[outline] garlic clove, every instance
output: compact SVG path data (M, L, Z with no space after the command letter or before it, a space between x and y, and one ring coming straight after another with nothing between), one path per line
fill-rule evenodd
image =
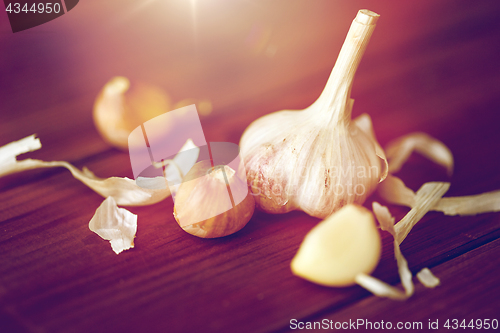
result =
M149 84L141 83L135 84L130 90L130 82L127 78L119 76L113 78L103 87L94 104L93 114L94 122L98 131L106 141L116 147L123 149L127 149L128 145L128 137L132 130L146 121L171 110L171 104L169 96L158 87Z
M358 274L370 274L375 268L380 258L381 250L381 241L371 212L361 206L347 205L317 225L307 234L291 264L291 268L294 274L313 282L327 286L347 286L355 284L355 279Z
M235 233L245 226L253 214L255 203L246 183L240 179L232 168L226 165L213 167L209 160L199 162L188 172L179 188L174 200L174 217L183 230L193 235L203 238L210 238L221 237ZM241 202L235 201L235 198L245 198Z
M247 172L247 179L259 208L269 213L284 213L298 209L318 218L325 218L346 204L362 204L387 173L387 164L383 151L378 144L373 133L369 117L363 117L353 123L350 118L353 101L349 96L355 72L373 31L379 15L367 10L360 10L352 24L331 75L321 96L309 108L299 111L284 110L267 115L253 122L245 131L240 141L240 145Z
M196 103L199 114L204 115L209 115L212 111L212 103L208 100L203 100L197 101L193 99L185 99L173 105L168 94L164 92L161 88L148 83L138 82L131 85L130 81L125 77L117 76L108 81L102 89L95 101L93 111L93 115L95 126L102 137L109 143L118 148L126 150L128 146L128 135L136 128L147 121L163 114L169 111L178 109ZM171 124L163 123L163 130L168 130Z

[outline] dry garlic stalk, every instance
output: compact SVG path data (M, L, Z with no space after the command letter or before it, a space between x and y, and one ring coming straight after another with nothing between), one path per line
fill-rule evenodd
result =
M247 172L247 178L255 197L257 206L269 213L283 213L298 209L317 217L324 218L345 205L352 203L362 204L373 191L379 182L383 180L387 172L385 157L373 134L369 117L365 115L357 121L351 122L351 111L353 103L350 96L354 75L373 31L379 15L368 10L360 10L352 24L331 75L321 96L309 107L301 111L281 111L267 115L253 122L243 134L240 145Z

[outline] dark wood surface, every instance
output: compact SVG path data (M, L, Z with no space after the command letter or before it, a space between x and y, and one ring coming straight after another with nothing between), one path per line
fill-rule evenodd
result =
M450 195L470 195L500 188L500 51L499 1L492 1L275 1L160 1L141 6L139 1L84 1L58 20L12 35L5 14L0 12L0 145L37 133L43 149L22 157L69 161L79 167L88 166L97 176L132 176L128 155L104 143L92 124L92 105L100 89L112 76L121 75L160 86L168 92L174 102L185 98L210 99L215 110L202 119L207 141L238 141L246 126L259 116L281 109L301 109L312 103L322 90L350 24L358 9L367 8L382 14L353 86L354 114L370 113L381 145L412 131L425 131L446 143L454 154L456 166L452 177L420 156L413 156L398 175L415 191L426 180L451 181ZM0 332L257 332L288 331L291 319L302 321L342 321L357 320L427 323L438 319L441 327L446 319L500 319L500 214L491 213L470 217L450 217L431 212L420 221L401 246L413 274L428 266L441 280L441 287L426 289L416 281L416 294L404 303L374 297L360 287L324 288L293 276L288 266L303 238L318 221L298 211L283 215L269 215L257 212L243 230L226 238L207 240L190 236L180 229L173 218L171 198L152 206L129 209L139 215L135 248L116 256L108 243L87 229L89 220L103 199L71 177L65 169L33 170L0 179ZM390 236L382 232L383 255L374 275L394 285L399 283ZM409 210L390 205L391 212L399 219ZM198 3L195 15L192 11L191 3Z

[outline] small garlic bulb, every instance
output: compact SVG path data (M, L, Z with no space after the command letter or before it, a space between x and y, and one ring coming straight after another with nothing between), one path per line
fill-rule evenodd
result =
M245 131L239 143L247 172L247 179L259 208L270 213L283 213L298 209L316 217L324 218L345 205L353 203L362 204L373 191L379 182L384 179L387 172L385 157L373 134L369 117L364 115L351 123L351 112L353 100L349 98L354 75L374 28L379 15L367 10L360 10L352 24L331 75L321 96L309 108L299 111L284 110L267 115L253 122Z

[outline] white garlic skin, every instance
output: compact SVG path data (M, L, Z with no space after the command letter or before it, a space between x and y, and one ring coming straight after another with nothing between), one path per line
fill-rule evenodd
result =
M348 204L362 204L374 190L380 179L381 161L377 155L371 138L350 121L340 122L344 125L333 124L317 113L315 104L308 109L301 111L281 111L267 115L253 122L244 133L240 143L241 150L247 172L247 179L259 208L269 213L284 213L298 209L318 218L324 218Z

